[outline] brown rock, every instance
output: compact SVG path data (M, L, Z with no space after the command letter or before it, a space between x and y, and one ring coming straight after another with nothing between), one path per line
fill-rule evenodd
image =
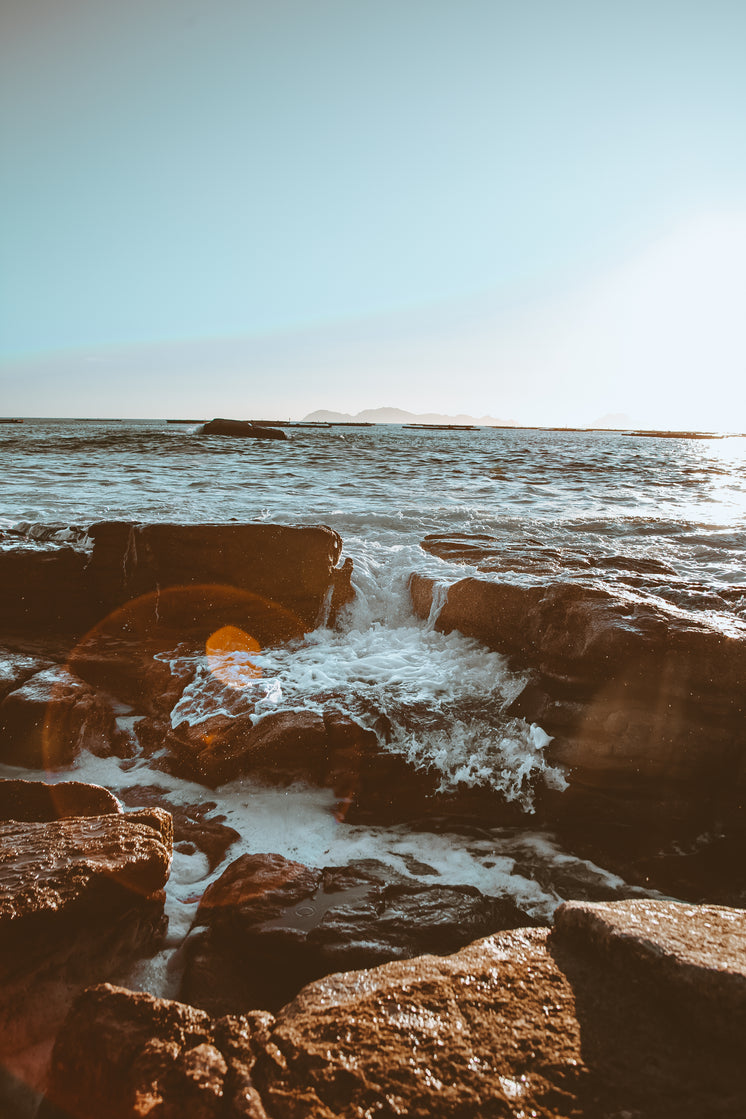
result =
M210 872L223 861L229 847L239 838L239 832L224 823L225 816L212 814L217 807L216 801L204 801L199 803L177 804L170 799L168 791L157 786L130 786L118 791L123 803L132 806L158 807L167 811L173 822L173 841L176 848L182 851L186 845L193 845L207 856Z
M88 529L95 546L86 572L101 602L113 609L141 596L150 596L141 605L142 623L148 631L160 625L206 630L207 635L222 624L244 627L262 643L291 636L316 626L325 600L341 576L334 572L343 546L338 534L325 526L297 527L265 524L193 525L100 522Z
M38 673L6 696L0 705L0 759L11 764L52 769L68 764L82 749L104 756L117 752L120 736L117 731L114 713L109 701L65 668L53 667Z
M250 1077L257 1038L265 1036L272 1021L266 1014L214 1022L203 1012L182 1004L106 985L88 989L76 1002L57 1041L53 1055L49 1099L43 1104L38 1118L65 1115L80 1119L131 1119L135 1116L156 1115L165 1119L240 1119L267 1119Z
M277 440L286 440L290 437L282 428L271 426L264 426L251 421L217 418L202 425L198 433L202 435L214 435Z
M564 903L556 913L552 941L581 953L593 954L599 961L597 966L613 968L654 990L657 998L670 1006L673 1013L694 1021L711 1035L739 1042L746 1057L746 913L741 910L709 905L698 906L673 902L641 899L606 904L575 902Z
M69 668L92 686L103 689L140 712L162 717L168 715L193 677L193 670L182 663L177 669L174 663L174 653L169 649L170 642L142 633L121 632L120 625L127 624L120 616L112 621L114 632L109 632L106 622L95 628L80 641L71 652L68 661ZM201 647L194 652L202 652Z
M169 874L171 851L171 826L168 814L152 809L137 813L68 818L45 823L15 822L0 825L0 1052L14 1052L52 1033L81 987L116 974L138 957L152 953L165 929L162 888Z
M7 625L21 632L58 632L81 636L108 617L107 633L148 636L171 627L198 633L202 640L220 626L233 625L245 629L263 644L300 634L322 621L329 607L335 611L351 596L350 561L337 568L342 546L338 534L326 526L298 527L265 524L147 525L124 522L99 522L87 528L86 542L94 541L92 553L44 542L0 553L0 610ZM142 601L122 609L137 598Z
M441 630L458 629L510 657L515 666L532 669L533 679L508 711L538 724L555 739L548 751L549 759L568 768L571 793L545 799L547 810L564 826L586 828L596 821L628 828L645 820L656 828L651 843L660 843L659 824L666 835L702 832L719 819L742 819L745 746L742 731L746 700L746 637L726 633L686 615L575 583L527 586L468 578L452 584L435 624ZM413 574L410 587L416 613L427 617L433 601L434 580Z
M87 557L84 552L68 547L50 547L39 546L0 550L0 611L6 630L48 634L68 631L79 627L83 633L97 618L91 602L85 572Z
M215 1098L222 1077L223 1116L269 1114L275 1119L345 1119L367 1115L452 1119L531 1115L539 1119L704 1119L728 1119L746 1113L746 1067L741 1023L744 913L656 904L625 904L567 907L553 936L542 929L521 929L482 939L448 957L425 956L325 978L309 985L275 1018L258 1014L215 1022L191 1008L103 986L86 992L73 1009L55 1047L50 1095L78 1119L133 1119L150 1100L168 1116L181 1101L183 1079L190 1071L207 1098ZM680 994L705 991L711 981L713 998L683 1003ZM242 1112L226 1089L232 1082L240 1085ZM177 1087L171 1096L168 1069L174 1069ZM726 998L725 1014L717 1010L719 996ZM734 1026L727 1014L733 1008L739 1016Z
M95 816L122 812L122 804L112 793L100 786L73 781L50 784L45 782L16 779L0 779L0 821L18 821L45 822L67 817Z
M275 781L318 778L319 769L323 770L327 744L323 717L311 712L279 712L269 714L255 724L249 713L235 718L218 715L194 725L182 723L167 735L165 743L174 758L176 771L213 787L229 781L242 774L268 775Z
M63 819L44 823L11 822L0 825L0 920L6 929L13 923L42 912L60 912L94 892L97 886L117 885L140 896L148 896L164 886L170 867L170 817L158 808L135 813Z
M422 884L398 874L383 864L352 864L347 867L308 868L277 855L244 855L234 862L204 894L187 947L187 961L180 997L215 1014L240 1013L251 1008L277 1010L311 980L337 971L371 967L388 960L409 958L427 951L445 955L477 937L500 929L524 926L534 923L510 901L483 896L475 887Z

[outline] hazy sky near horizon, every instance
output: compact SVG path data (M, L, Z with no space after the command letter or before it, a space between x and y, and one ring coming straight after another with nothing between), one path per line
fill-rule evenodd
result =
M735 0L631 0L627 3L472 0L271 0L3 0L0 31L0 125L4 165L0 185L0 414L298 416L321 406L349 412L385 404L423 411L487 413L525 423L588 423L607 412L627 412L636 424L746 429L746 5Z

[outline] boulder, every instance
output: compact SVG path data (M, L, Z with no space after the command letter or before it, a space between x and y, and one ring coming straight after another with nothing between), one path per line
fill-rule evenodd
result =
M155 1115L166 1119L267 1119L250 1077L256 1050L267 1034L272 1021L269 1015L256 1014L217 1022L193 1007L104 984L87 990L75 1003L54 1048L49 1096L39 1111L39 1119L132 1119L136 1116Z
M82 749L105 757L125 747L117 729L114 711L110 701L66 668L51 667L31 677L20 687L9 693L0 704L0 761L26 767L54 769L69 764Z
M44 822L7 822L0 825L0 1052L16 1052L53 1033L75 994L84 986L114 976L140 956L153 953L165 929L162 888L169 874L172 844L170 816L156 809L132 813L68 818Z
M442 775L435 767L419 767L380 744L376 733L337 711L275 711L254 723L250 712L235 717L219 714L194 724L184 722L173 728L163 722L144 720L136 729L142 748L149 753L165 746L170 754L156 763L171 772L214 788L245 774L267 784L288 784L299 780L333 789L338 799L336 818L350 822L377 824L436 817L477 818L491 824L513 825L525 821L526 813L519 805L506 801L499 791L488 785L459 787L448 791L440 791Z
M193 668L182 658L177 658L169 640L164 641L144 633L122 632L115 621L114 632L107 632L106 622L97 627L76 644L68 658L68 667L78 676L94 687L104 690L135 710L153 716L167 716L193 678ZM194 653L204 651L201 646Z
M206 435L215 435L251 438L285 440L289 438L286 432L280 427L262 425L251 421L217 418L202 425L197 434Z
M323 718L314 712L272 712L254 724L251 713L232 718L224 715L216 715L194 725L184 722L166 734L165 743L172 755L176 772L214 788L240 775L269 776L273 782L290 782L304 778L318 782L328 752L326 731Z
M129 634L141 639L170 629L196 631L202 640L220 626L232 625L244 629L263 644L299 634L331 619L352 596L350 559L337 568L342 546L338 534L326 526L300 527L266 524L137 524L129 522L99 522L88 527L84 542L89 549L54 546L50 541L0 552L0 610L7 628L23 633L58 633L80 637L107 618L103 633L116 637Z
M62 818L96 816L122 812L122 806L119 800L108 790L99 786L75 781L65 781L53 784L40 781L13 779L0 779L0 821L11 821L46 822Z
M427 952L444 955L487 933L534 923L509 900L484 896L474 887L424 884L405 877L382 864L355 864L345 867L310 868L276 854L242 855L205 891L187 945L187 961L179 997L214 1014L241 1013L248 1009L277 1010L311 980L338 971L371 967L388 960L409 958Z
M633 1116L637 1119L726 1119L746 1113L746 1068L742 1022L744 913L657 902L565 906L554 929L517 929L481 939L449 956L424 956L324 978L305 987L276 1017L258 1013L216 1020L189 1007L105 986L86 991L75 1004L56 1042L49 1097L74 1119L130 1119L144 1114L272 1117L276 1119L343 1119L366 1115L408 1115L428 1119L532 1115L545 1119L592 1119ZM210 1106L184 1105L182 1091L193 1091L196 1078ZM61 1116L43 1107L38 1119Z
M742 910L710 905L694 905L645 899L605 904L568 901L557 910L551 943L593 959L596 967L615 970L633 982L649 989L649 996L685 1020L697 1022L711 1037L720 1039L726 1046L734 1044L746 1055L746 913Z
M627 827L645 819L668 834L700 832L722 817L742 815L743 793L746 783L746 742L742 733L746 711L746 635L725 631L691 616L583 584L527 585L466 578L450 586L434 624L444 632L456 628L508 656L513 667L531 670L531 681L507 712L540 725L554 740L547 753L550 761L568 768L570 793L546 798L548 809L564 827L605 821ZM431 613L435 583L425 576L412 575L410 588L415 611L423 618Z
M135 599L140 599L118 621L129 631L150 633L161 628L191 629L207 635L224 625L245 629L262 644L295 636L316 626L323 618L325 604L335 596L337 608L350 594L350 566L336 568L343 545L338 534L326 526L300 527L266 524L134 524L126 522L101 522L90 526L88 533L94 544L86 574L104 615ZM110 620L110 630L118 619Z

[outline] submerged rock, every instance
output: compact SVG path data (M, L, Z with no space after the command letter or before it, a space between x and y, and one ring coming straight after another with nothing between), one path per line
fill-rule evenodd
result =
M84 986L111 977L139 957L153 952L165 928L162 888L169 874L172 844L170 816L154 808L138 813L66 818L47 822L8 822L0 825L0 1052L15 1052L53 1033L75 994Z
M106 986L85 991L73 1008L55 1046L49 1096L68 1115L81 1119L131 1119L140 1114L272 1117L276 1119L343 1119L366 1115L411 1115L424 1119L528 1115L549 1119L595 1119L629 1115L641 1119L728 1119L746 1112L746 1069L742 1023L744 913L661 902L563 906L555 930L525 929L497 933L446 957L426 956L324 978L309 985L275 1017L259 1013L215 1020L186 1006ZM60 1113L43 1108L38 1119L51 1119Z
M216 418L202 425L198 433L204 435L217 435L250 438L285 440L289 438L286 432L282 428L273 426L266 426L250 421Z
M192 845L206 855L211 873L222 862L228 849L240 836L238 831L224 823L225 816L212 814L217 807L216 801L205 801L198 803L175 803L170 797L168 791L157 786L130 786L118 791L123 803L133 806L159 807L170 814L173 824L173 841L176 849L182 850L185 845Z
M336 971L371 967L388 960L409 958L427 951L444 955L487 933L534 923L509 900L484 896L475 887L423 884L398 874L382 864L314 869L273 854L241 855L204 894L187 945L187 961L180 997L215 1014L241 1013L249 1009L277 1010L311 980Z

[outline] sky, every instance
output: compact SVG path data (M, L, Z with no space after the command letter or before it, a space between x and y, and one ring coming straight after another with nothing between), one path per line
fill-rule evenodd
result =
M0 415L299 417L319 407L351 412L378 406L493 416L528 424L587 424L608 413L625 413L636 426L746 430L746 6L739 0L630 2L531 0L271 0L2 0L0 27Z

